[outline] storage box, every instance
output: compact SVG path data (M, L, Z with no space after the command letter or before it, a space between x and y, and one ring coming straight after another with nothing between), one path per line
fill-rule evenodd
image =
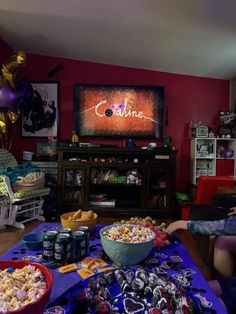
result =
M24 161L31 161L33 157L34 153L29 151L23 151L23 156L22 157Z
M56 149L57 147L57 143L55 142L40 142L42 143L37 143L36 146L37 147L36 152L37 157L44 156L48 156L52 157L56 155L57 151Z

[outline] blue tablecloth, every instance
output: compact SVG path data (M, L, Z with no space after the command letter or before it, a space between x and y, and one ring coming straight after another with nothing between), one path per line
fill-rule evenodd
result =
M170 276L183 274L183 271L190 271L189 280L190 284L190 288L193 292L201 295L212 304L204 313L210 313L226 314L227 312L213 292L205 279L192 259L189 255L181 241L177 240L167 246L159 249L153 249L152 254L153 257L157 257L162 263L179 260L176 262L171 264L179 267L172 267L166 270ZM75 272L64 274L60 273L57 269L51 269L54 279L52 291L50 298L49 305L55 303L60 297L65 292L76 284L81 280L80 276ZM21 241L20 241L10 250L0 257L1 260L6 259L21 259L27 256L35 256L43 252L32 251L28 250ZM97 256L102 250L99 238L99 231L102 226L97 224L90 237L90 256ZM42 223L33 231L49 230L58 228L62 225L54 223ZM177 255L177 259L173 257Z

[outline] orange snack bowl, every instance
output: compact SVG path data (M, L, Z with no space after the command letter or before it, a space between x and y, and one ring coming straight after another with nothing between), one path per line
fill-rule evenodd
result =
M69 217L71 217L77 212L67 212L69 213L62 214L60 217L62 226L65 228L69 228L73 231L76 231L79 227L83 226L87 226L91 232L92 228L93 229L96 224L97 220L97 216L98 217L96 213L93 213L93 218L88 220L69 220Z
M34 266L39 269L42 273L44 277L47 287L47 288L44 294L37 300L24 306L22 306L22 308L8 312L6 313L17 314L43 314L46 309L49 299L52 287L53 281L53 277L49 269L45 266L41 264L24 260L0 260L0 269L4 269L10 267L12 267L16 269L20 269L26 266L30 265Z

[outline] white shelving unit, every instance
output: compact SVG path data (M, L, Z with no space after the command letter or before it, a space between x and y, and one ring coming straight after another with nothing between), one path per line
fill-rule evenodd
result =
M199 176L230 175L235 176L236 174L236 139L232 138L231 139L223 138L195 138L191 140L191 183L196 185Z

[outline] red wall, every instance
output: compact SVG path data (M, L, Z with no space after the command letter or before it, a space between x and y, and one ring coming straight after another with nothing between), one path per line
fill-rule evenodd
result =
M11 55L12 51L12 50L0 37L0 64L1 64Z
M28 54L28 58L26 66L20 70L18 78L25 76L30 80L49 80L47 75L53 68L59 64L63 65L64 69L56 74L51 80L55 80L60 81L60 124L59 139L70 139L72 131L73 86L74 83L108 84L147 85L157 85L165 87L165 106L168 107L168 125L164 129L164 135L172 137L172 145L179 150L177 158L177 191L186 191L188 187L190 175L190 143L188 137L188 123L193 115L204 124L210 126L217 121L217 115L219 110L228 110L229 104L229 81L160 72L116 66L52 57ZM43 141L40 139L28 139L17 137L15 140L13 150L19 161L22 155L22 150L34 150L36 141ZM100 142L116 143L120 145L124 145L124 141L112 139L108 140L104 139L93 139L93 141ZM148 142L144 140L137 140L136 143L142 145Z

